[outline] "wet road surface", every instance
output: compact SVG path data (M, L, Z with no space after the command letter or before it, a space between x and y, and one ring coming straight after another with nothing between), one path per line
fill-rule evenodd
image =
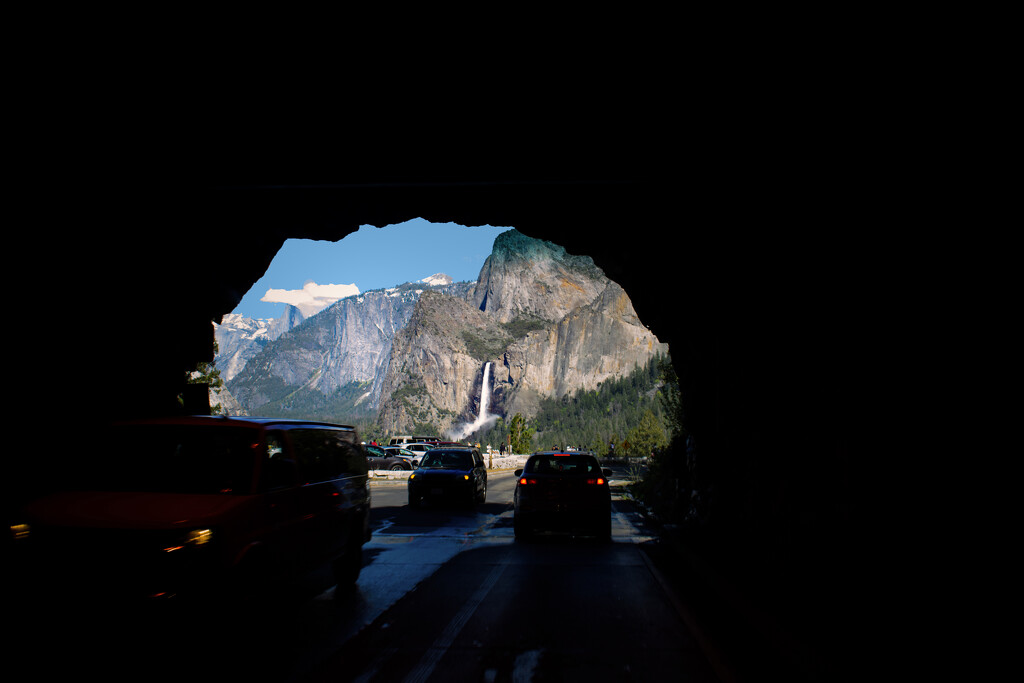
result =
M364 547L364 566L356 588L338 593L326 578L290 587L243 612L125 613L63 609L61 614L41 614L14 639L34 675L102 674L109 680L128 680L377 681L530 681L573 680L606 681L719 681L697 634L687 625L685 612L644 549L654 541L628 500L613 500L612 542L552 535L526 544L513 539L512 472L491 472L487 502L477 508L430 506L413 510L406 505L404 484L377 485L373 490L373 539Z

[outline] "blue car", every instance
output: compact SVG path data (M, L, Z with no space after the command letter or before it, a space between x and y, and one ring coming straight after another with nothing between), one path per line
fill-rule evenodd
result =
M416 508L422 501L438 502L461 502L471 506L481 504L486 500L487 478L486 466L478 449L466 447L439 447L431 450L424 454L417 468L409 475L408 486L409 505Z

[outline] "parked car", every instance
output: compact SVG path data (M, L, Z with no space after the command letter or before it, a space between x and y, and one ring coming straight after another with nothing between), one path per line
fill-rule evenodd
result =
M522 469L515 470L517 481L513 494L515 535L517 539L528 539L539 531L578 533L610 539L611 527L611 499L609 483L610 469L602 468L594 456L588 453L551 451L536 453L530 456Z
M411 470L413 467L413 463L397 455L399 454L393 452L389 453L387 449L378 446L366 445L364 448L366 452L366 456L369 469L374 470Z
M401 447L414 454L413 462L414 466L418 466L424 453L438 446L437 444L431 443L410 443Z
M407 443L411 443L417 440L413 436L409 435L401 435L399 436L394 436L389 439L388 445L391 446L402 445Z
M420 455L412 451L402 447L394 446L390 446L383 449L388 457L400 458L410 466L403 469L412 469L418 461Z
M408 483L408 496L409 505L415 507L425 500L433 502L451 501L462 502L472 506L486 501L487 479L486 466L479 451L475 448L457 447L439 447L426 452L422 457L419 467L410 475Z
M84 452L75 469L75 487L47 494L23 507L14 549L20 566L44 589L109 598L166 599L244 597L298 577L318 575L329 565L340 588L354 584L362 567L362 546L370 537L367 462L354 427L292 420L206 416L125 422L91 435L102 448Z

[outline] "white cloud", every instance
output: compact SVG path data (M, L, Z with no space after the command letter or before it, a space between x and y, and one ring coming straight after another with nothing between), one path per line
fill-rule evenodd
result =
M330 284L319 285L314 282L308 282L299 290L269 289L260 301L271 303L283 303L290 304L298 308L305 318L319 312L340 299L360 293L355 283L346 285Z

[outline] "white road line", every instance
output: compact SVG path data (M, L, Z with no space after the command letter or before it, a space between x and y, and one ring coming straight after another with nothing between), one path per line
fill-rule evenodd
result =
M439 662L474 612L497 582L507 566L507 553L500 563L495 566L487 577L470 598L453 618L417 665L413 668L405 679L405 683L422 683L427 680Z
M709 663L723 683L735 683L736 679L735 674L724 658L722 653L706 635L692 612L679 598L669 582L657 568L647 554L641 550L639 554L679 617L686 625L702 650Z
M540 658L542 650L532 650L521 654L516 658L512 674L512 679L513 683L529 683L533 680L533 675Z

